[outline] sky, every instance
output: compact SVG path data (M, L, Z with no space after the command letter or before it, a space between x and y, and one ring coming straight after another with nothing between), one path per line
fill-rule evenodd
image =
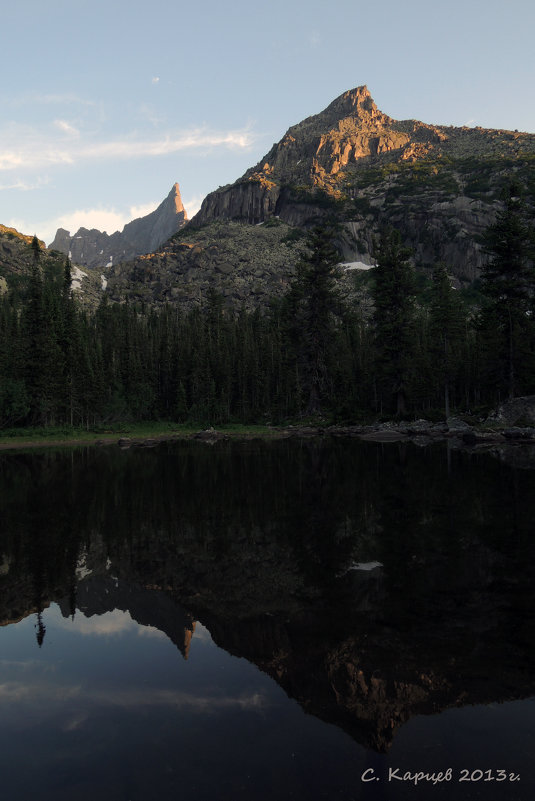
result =
M376 5L367 0L275 0L260 4L245 0L205 0L201 3L163 0L19 0L2 8L3 41L1 50L3 114L0 123L0 222L50 243L58 226L74 232L81 226L114 232L133 219L153 211L177 181L190 219L208 192L235 180L258 162L292 125L320 111L344 91L366 83L379 109L397 119L418 119L428 123L490 127L535 132L535 3L531 0L451 0L446 4L430 0L384 0Z

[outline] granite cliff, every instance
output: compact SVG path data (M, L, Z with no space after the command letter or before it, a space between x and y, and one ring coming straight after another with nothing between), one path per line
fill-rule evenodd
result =
M290 128L257 165L248 170L239 180L208 195L192 222L194 226L224 219L258 224L276 216L289 225L302 227L327 216L334 216L346 229L342 244L345 258L369 263L372 259L372 238L382 225L389 224L400 229L407 245L413 249L416 266L425 268L440 260L444 260L461 281L469 282L477 276L483 258L477 238L494 218L506 176L512 173L523 183L532 200L535 189L535 135L513 131L432 125L415 120L396 121L378 109L365 85L343 93L323 111Z
M104 268L115 261L127 261L145 253L152 252L179 230L187 222L187 215L181 199L178 183L175 183L168 195L154 211L143 217L134 220L125 225L122 231L109 235L96 229L88 230L82 226L72 237L69 231L59 228L50 247L67 255L77 264L92 268Z

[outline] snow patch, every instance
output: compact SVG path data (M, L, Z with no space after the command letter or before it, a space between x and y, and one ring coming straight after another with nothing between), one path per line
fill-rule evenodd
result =
M383 564L377 561L370 561L372 562L357 563L353 563L347 570L371 571L384 566Z
M86 556L84 554L79 560L76 567L75 573L78 580L81 580L92 574L92 570L87 568L86 560Z
M83 279L88 277L87 273L82 271L78 266L73 266L71 274L72 278L71 283L71 290L76 290L81 291L82 287L82 283Z
M106 290L108 281L107 282L107 278L102 274L101 275L101 286L102 290Z
M108 268L113 266L113 256L110 256L110 260L105 266L105 268Z
M374 268L374 265L367 264L359 261L351 262L341 263L339 266L343 268L345 271L354 270L369 270Z

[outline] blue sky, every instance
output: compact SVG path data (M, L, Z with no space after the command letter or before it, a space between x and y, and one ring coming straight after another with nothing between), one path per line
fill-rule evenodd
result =
M73 231L82 225L112 232L156 207L177 180L190 217L209 191L234 180L260 159L291 125L321 110L345 90L366 83L380 110L398 119L416 118L430 123L504 128L535 132L535 3L531 0L452 0L448 3L418 0L385 0L376 4L354 0L272 0L264 5L242 0L195 3L165 0L19 0L2 10L3 119L0 123L0 222L50 242L58 225Z

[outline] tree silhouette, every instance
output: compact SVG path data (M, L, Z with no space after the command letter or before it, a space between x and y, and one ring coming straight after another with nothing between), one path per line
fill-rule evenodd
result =
M375 307L374 318L377 380L381 405L386 407L385 411L394 409L398 416L406 413L416 343L414 325L414 295L415 291L413 269L409 262L410 250L402 246L399 232L393 229L385 232L376 248L377 265L374 272L375 282L373 293Z
M517 185L511 181L505 193L503 208L497 215L495 223L489 226L485 233L485 251L490 257L488 263L482 267L483 289L491 301L491 311L497 321L502 338L504 359L506 366L505 384L510 398L515 395L519 381L521 344L528 336L528 329L533 328L532 307L535 284L534 266L531 258L533 245L530 230L526 222L526 209Z

